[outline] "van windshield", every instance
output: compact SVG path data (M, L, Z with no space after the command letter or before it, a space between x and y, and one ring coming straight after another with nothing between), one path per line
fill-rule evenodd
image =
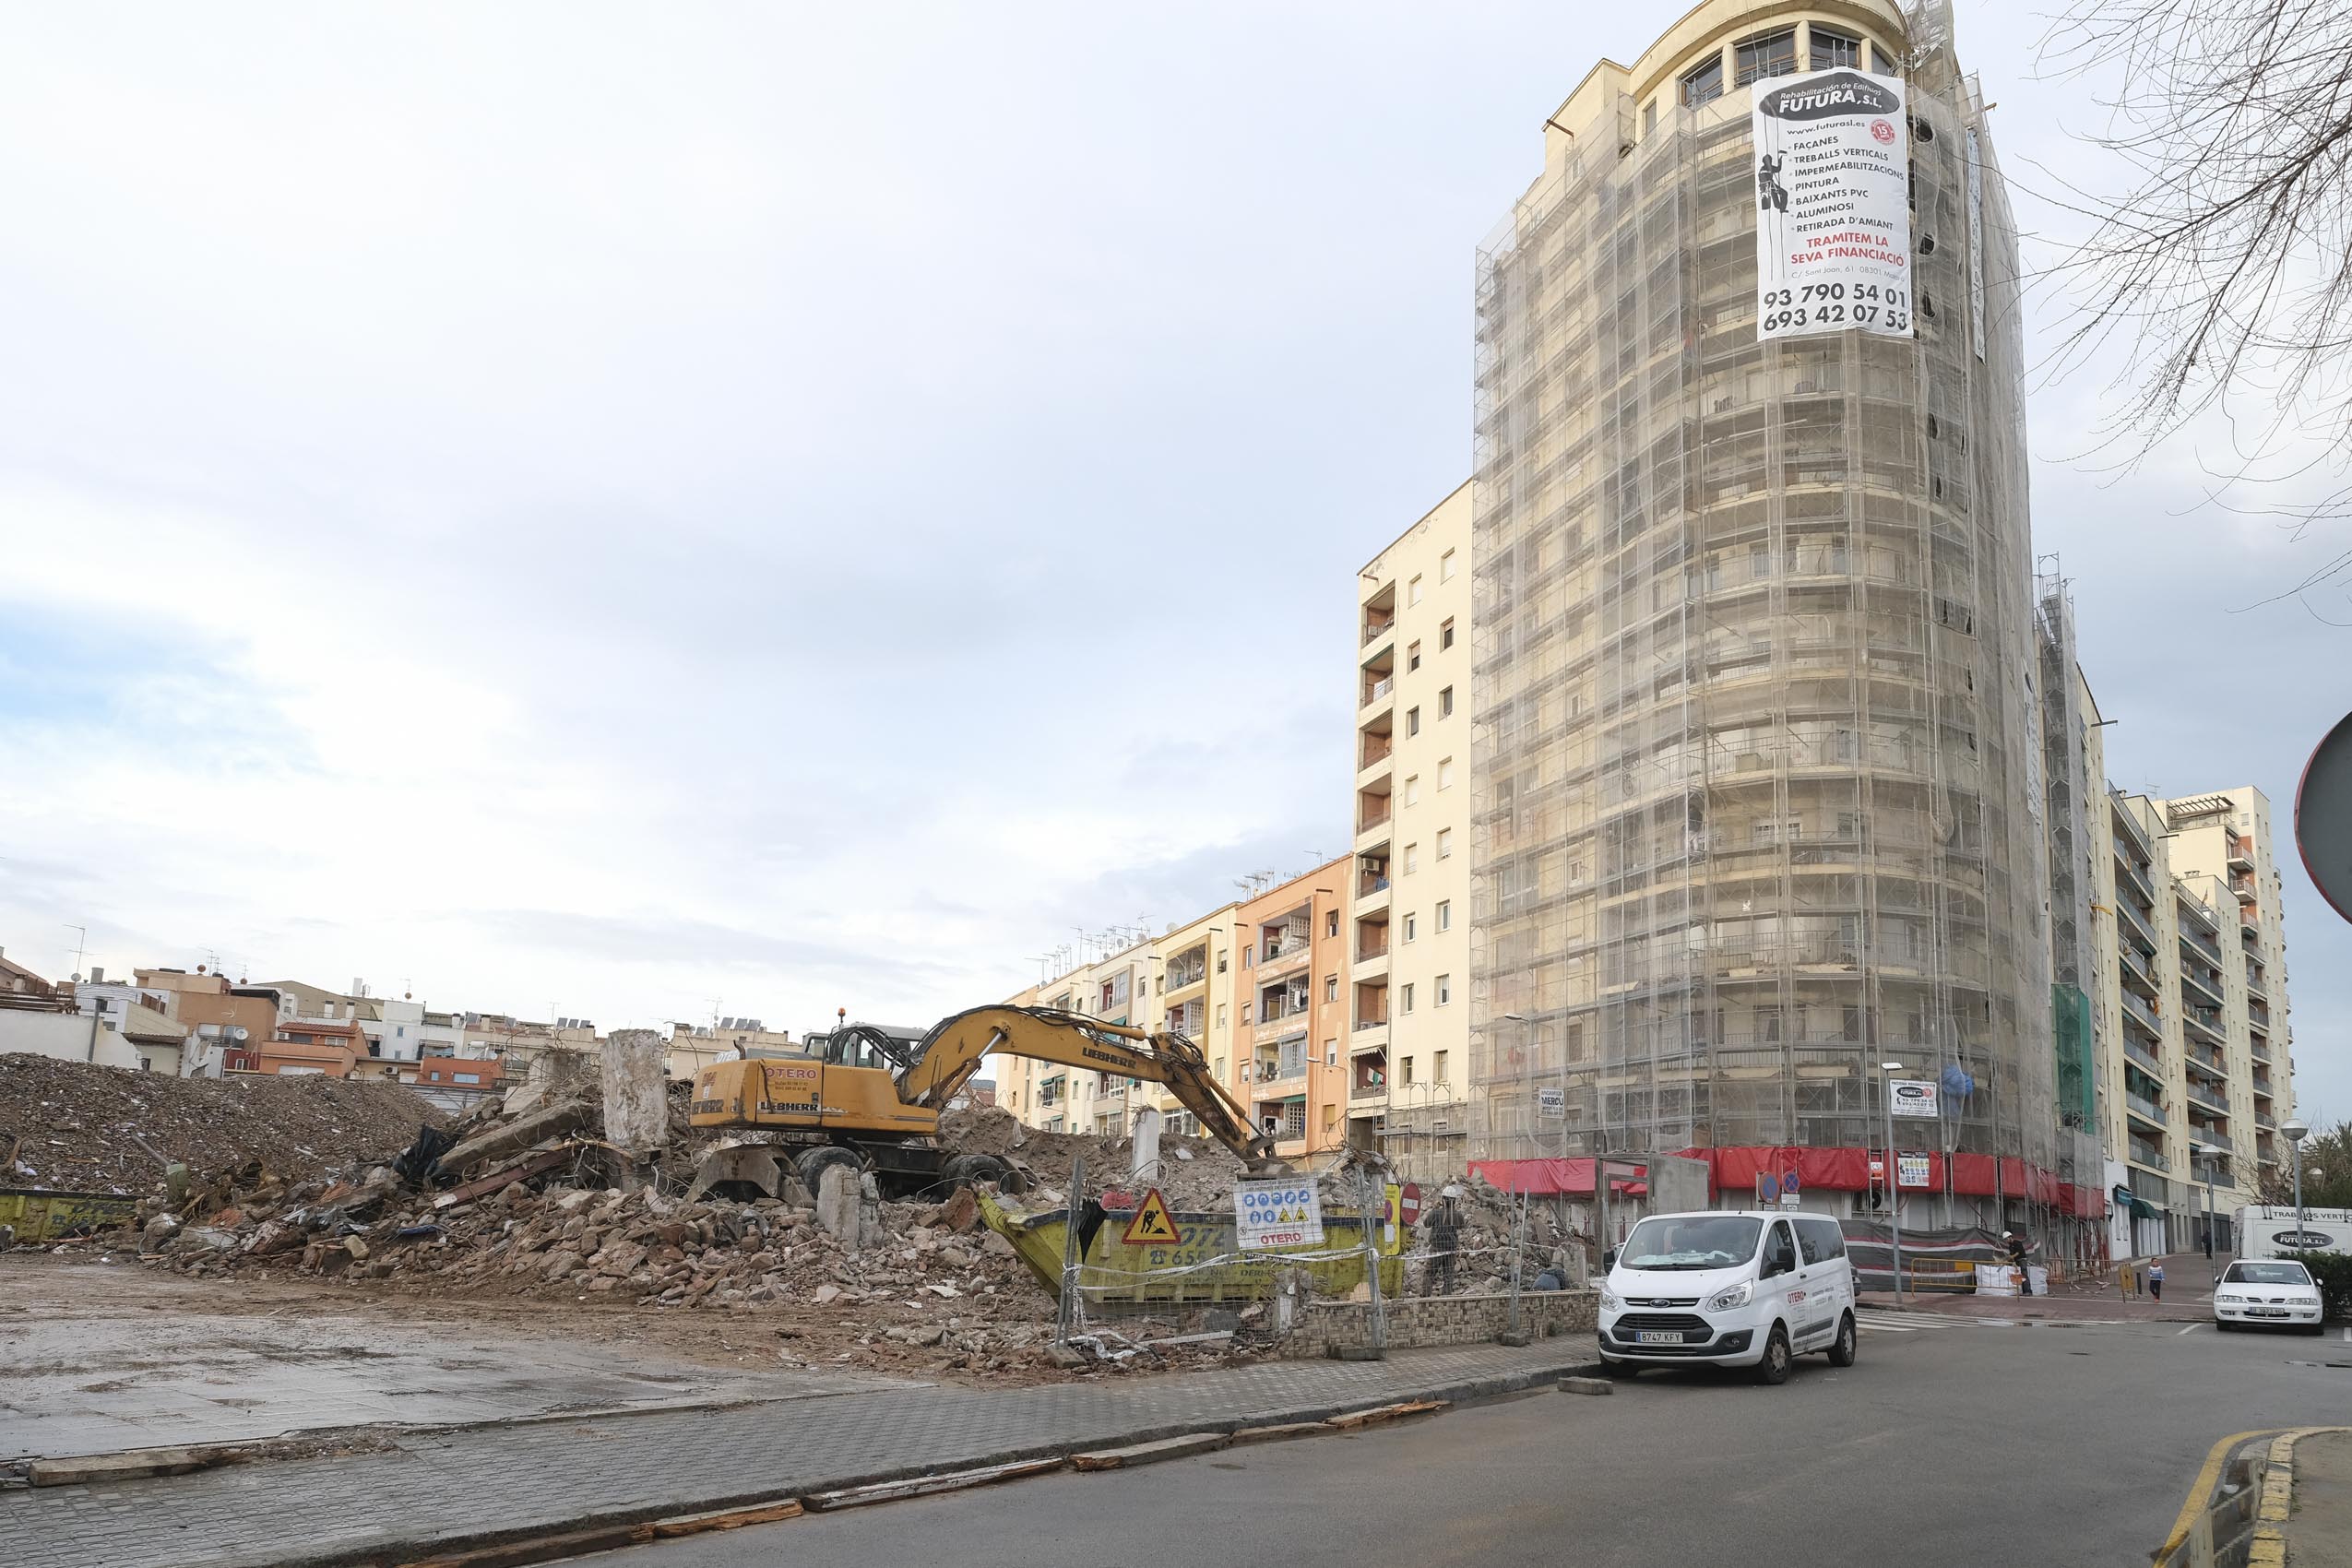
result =
M1619 1265L1633 1269L1696 1271L1722 1268L1748 1261L1754 1255L1763 1220L1734 1215L1645 1218L1634 1229L1619 1255Z

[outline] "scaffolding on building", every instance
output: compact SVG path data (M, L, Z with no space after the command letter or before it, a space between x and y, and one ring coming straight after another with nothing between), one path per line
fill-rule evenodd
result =
M1474 803L1471 1159L1738 1146L1880 1146L1885 1058L1969 1076L1939 1130L1942 1146L2056 1168L2052 1067L2015 234L1972 83L1954 65L1943 6L1915 11L1908 61L1919 334L1912 340L1855 333L1757 341L1751 125L1743 100L1659 110L1637 139L1629 99L1578 132L1480 251L1477 275Z

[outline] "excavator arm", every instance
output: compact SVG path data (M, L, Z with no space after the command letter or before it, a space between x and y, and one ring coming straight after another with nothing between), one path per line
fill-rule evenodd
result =
M1019 1056L1166 1086L1210 1134L1256 1172L1285 1173L1289 1168L1275 1158L1273 1140L1253 1131L1246 1109L1216 1081L1198 1046L1180 1034L1147 1032L1058 1010L994 1004L953 1016L935 1027L918 1048L913 1063L898 1077L898 1097L906 1104L941 1110L964 1087L989 1053Z

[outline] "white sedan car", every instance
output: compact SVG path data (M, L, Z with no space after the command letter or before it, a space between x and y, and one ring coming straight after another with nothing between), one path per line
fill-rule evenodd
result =
M2289 1260L2232 1262L2216 1285L2213 1301L2216 1329L2226 1331L2241 1326L2296 1327L2314 1336L2322 1333L2321 1294L2314 1280L2302 1264Z

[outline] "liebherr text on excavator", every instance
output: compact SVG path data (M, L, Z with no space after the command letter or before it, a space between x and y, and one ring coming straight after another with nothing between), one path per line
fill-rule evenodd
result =
M1253 1130L1246 1108L1215 1080L1197 1045L1180 1034L1152 1032L1051 1009L993 1004L949 1016L913 1042L866 1025L837 1028L812 1054L717 1062L696 1073L689 1115L694 1127L768 1135L718 1151L705 1162L697 1187L751 1186L774 1194L787 1163L813 1194L827 1168L842 1165L872 1170L886 1196L898 1197L961 1183L1017 1179L1015 1170L996 1155L949 1148L938 1137L939 1116L990 1054L1025 1057L1165 1086L1201 1126L1259 1174L1286 1174L1289 1169L1274 1157L1272 1139Z

